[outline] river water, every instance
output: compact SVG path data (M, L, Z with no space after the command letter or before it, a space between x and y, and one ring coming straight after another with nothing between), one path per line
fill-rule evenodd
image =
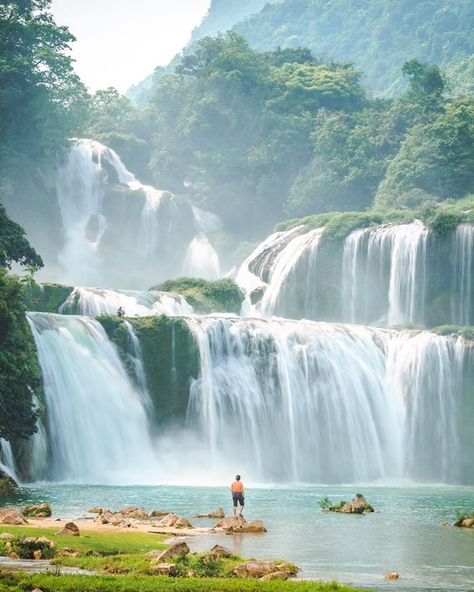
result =
M392 486L336 486L260 487L247 483L246 514L248 519L262 518L269 532L264 535L212 535L193 538L190 543L192 550L206 550L217 542L246 557L285 559L295 563L302 569L300 577L317 580L333 580L377 590L418 591L447 591L454 590L466 592L474 590L474 531L441 525L445 521L453 522L457 510L466 512L474 510L474 487L396 485ZM195 525L210 526L213 521L192 519L192 515L221 507L230 512L228 487L164 486L125 486L121 487L51 484L24 487L11 503L19 504L41 501L50 501L55 517L79 517L92 506L105 506L115 510L127 505L144 506L147 510L162 509L173 511L191 518ZM358 492L362 492L375 508L375 513L363 516L335 514L321 511L318 502L327 495L332 501L349 500ZM397 570L401 578L395 582L384 581L384 573Z

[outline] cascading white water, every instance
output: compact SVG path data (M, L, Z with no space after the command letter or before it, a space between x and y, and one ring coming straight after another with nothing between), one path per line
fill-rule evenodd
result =
M75 140L68 156L58 172L57 187L57 196L62 218L65 243L57 258L63 268L61 281L74 284L113 285L122 276L128 279L129 285L142 285L146 281L156 281L158 275L180 274L182 268L186 243L196 236L219 229L221 224L218 216L195 207L185 199L178 199L173 194L142 183L128 170L114 151L100 143L89 139ZM134 193L121 197L120 191L104 203L107 188L117 183L127 187ZM212 254L214 264L217 256L209 244L207 252ZM194 249L201 245L204 239L197 239ZM180 235L175 232L178 227L185 229ZM170 261L169 252L178 259ZM129 269L125 274L124 267Z
M140 343L133 327L129 321L125 321L125 327L126 325L129 341L128 356L133 365L137 385L142 396L142 400L147 411L150 411L152 405L148 387L146 374L143 360L142 349Z
M345 240L343 256L343 319L352 322L385 322L390 325L403 324L423 324L424 320L423 316L426 270L426 247L428 231L420 221L409 224L382 226L374 228L354 230ZM379 318L374 317L374 313L379 314ZM380 307L377 311L377 303Z
M15 461L10 442L0 437L0 470L14 479L18 481L16 464Z
M93 316L116 314L118 309L122 306L126 316L132 317L136 316L167 315L185 315L192 314L193 309L181 295L167 292L149 291L114 290L99 288L76 287L60 308L59 312L64 314L77 314Z
M209 450L209 465L219 474L233 458L254 481L358 482L376 479L406 479L434 481L456 481L459 464L456 431L459 425L459 405L463 350L463 342L427 333L392 332L360 326L279 320L239 320L208 317L189 319L188 323L198 342L201 359L201 376L192 385L188 416L189 426L198 425Z
M216 280L220 275L219 259L216 252L205 235L201 234L193 238L187 250L183 267L183 276L202 278L209 280Z
M116 350L97 321L87 317L64 316L40 313L28 313L28 318L36 343L43 379L47 413L46 421L49 435L49 459L47 473L48 479L95 483L127 483L150 482L156 480L156 461L147 418L141 395L132 385Z
M285 310L294 299L297 292L303 291L305 298L305 311L310 307L314 300L311 288L316 277L315 268L319 243L323 232L323 228L317 228L294 238L283 248L274 261L270 272L269 285L260 304L260 310L267 316L278 314L284 316ZM304 268L304 286L299 285L298 271L300 266Z
M454 247L454 256L453 277L451 293L451 306L452 322L461 325L468 325L474 323L473 286L474 275L473 271L474 263L474 225L470 224L460 224L457 227L453 237Z

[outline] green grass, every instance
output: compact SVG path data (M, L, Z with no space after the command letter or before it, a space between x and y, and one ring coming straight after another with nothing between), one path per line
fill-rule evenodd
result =
M332 582L328 583L279 581L262 582L258 580L249 580L222 578L211 578L207 579L189 578L184 579L152 576L84 576L41 574L30 575L24 574L0 574L0 592L29 592L37 587L46 592L158 592L285 592L363 592Z
M89 552L94 552L106 555L121 554L143 554L154 549L162 550L168 547L162 542L167 536L138 532L126 532L122 531L100 532L83 530L80 537L59 536L55 534L62 528L39 528L31 526L14 526L0 525L0 533L7 532L19 537L31 536L36 537L45 536L54 542L57 549L73 549L82 554Z

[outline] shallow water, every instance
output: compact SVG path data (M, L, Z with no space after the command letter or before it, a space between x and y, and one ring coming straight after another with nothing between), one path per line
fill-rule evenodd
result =
M472 511L474 507L474 487L461 487L313 486L286 488L252 487L247 483L246 512L247 519L261 518L268 529L267 535L212 535L191 539L192 550L208 549L217 542L246 557L281 558L294 562L302 569L301 577L319 580L334 580L378 590L414 591L419 590L454 590L466 592L474 590L474 531L440 525L444 521L453 522L456 511ZM190 518L195 514L223 506L230 513L228 487L129 486L122 487L46 484L23 488L10 503L51 502L55 517L79 517L93 505L117 509L127 505L141 505L148 510L159 509L171 510ZM317 502L326 495L334 502L352 498L356 492L363 492L377 511L367 516L344 515L321 512ZM401 573L397 582L385 582L383 575L390 570ZM211 525L212 521L192 519L195 525Z

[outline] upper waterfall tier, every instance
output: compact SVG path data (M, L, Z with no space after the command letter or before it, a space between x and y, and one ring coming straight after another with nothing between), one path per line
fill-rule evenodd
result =
M325 238L324 229L308 230L304 225L274 234L261 243L240 268L236 280L247 293L247 307L254 314L371 324L435 326L445 324L474 324L474 301L472 297L474 276L474 225L462 224L444 237L437 237L418 220L409 224L385 225L355 230L342 241Z
M400 331L307 321L244 319L214 316L178 318L153 317L124 320L115 318L104 324L107 334L96 320L84 317L29 313L29 318L37 345L46 395L45 431L34 437L33 449L48 450L46 467L30 469L30 473L42 478L102 482L223 482L230 471L240 470L256 481L341 483L407 479L418 482L474 483L471 458L474 405L470 390L474 371L473 347L462 338L442 337L429 332Z
M114 290L98 288L75 287L67 299L59 308L59 312L63 314L77 314L90 316L109 315L115 315L118 309L122 308L125 315L129 317L159 315L192 315L193 309L181 295L167 292L150 291Z
M114 151L98 142L86 139L74 140L70 153L58 171L57 196L63 226L64 244L59 250L58 257L61 268L56 279L68 283L103 286L122 285L130 288L147 286L167 278L182 275L185 266L187 275L203 277L208 272L210 280L219 274L218 257L210 243L206 240L206 253L211 255L213 260L212 268L202 265L202 236L219 228L221 223L216 215L196 208L186 199L141 183L125 166Z

